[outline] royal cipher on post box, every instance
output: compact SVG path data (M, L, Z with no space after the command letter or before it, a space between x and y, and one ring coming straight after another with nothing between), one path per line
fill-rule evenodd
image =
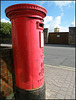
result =
M13 50L14 64L15 71L16 89L16 99L21 100L22 100L22 98L26 100L25 98L45 98L44 93L44 87L45 89L44 82L44 53L43 49L44 45L44 35L43 31L44 27L43 19L46 15L47 12L46 9L40 6L33 4L16 4L11 6L10 6L5 9L6 16L10 19L11 23L12 37L12 46Z

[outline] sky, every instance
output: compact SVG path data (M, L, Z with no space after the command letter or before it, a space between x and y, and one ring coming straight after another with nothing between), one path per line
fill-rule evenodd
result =
M36 4L41 6L45 8L47 11L46 17L44 19L44 28L48 28L49 30L49 32L53 32L56 27L60 28L60 32L69 32L69 27L76 27L75 24L75 1L73 0L69 1L71 0L64 1L66 0L60 1L55 0L57 1L53 0L54 1L36 1L38 0L30 1L18 1L14 0L16 1L1 1L1 22L9 22L10 24L10 20L6 17L5 12L5 10L7 7L15 4L26 3Z

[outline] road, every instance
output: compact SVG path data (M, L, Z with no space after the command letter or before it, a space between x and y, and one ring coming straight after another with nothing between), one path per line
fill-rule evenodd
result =
M44 58L45 64L55 66L62 66L75 67L75 47L74 46L66 45L60 45L56 44L58 45L54 44L45 44L44 51L44 55L45 57Z
M70 45L62 45L58 44L60 45L56 44L45 44L44 49L44 55L45 57L44 58L45 64L55 66L64 66L73 67L74 69L75 65L75 47ZM1 44L1 46L5 46L12 47L12 45L5 44Z

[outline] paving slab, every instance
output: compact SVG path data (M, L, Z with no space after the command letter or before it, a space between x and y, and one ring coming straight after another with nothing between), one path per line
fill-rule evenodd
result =
M50 100L57 99L75 99L75 69L73 68L69 69L69 67L66 68L62 67L61 68L56 66L57 67L54 66L45 64L44 66L45 70L45 80L46 92L45 90L46 94L46 99L44 100L52 99ZM15 94L12 94L8 96L7 99L9 100L12 99L10 100L15 100L14 95Z
M44 69L45 67L45 77L46 91L46 99L75 99L75 68L71 68L67 66L67 68L62 66L63 67L54 66L45 64Z

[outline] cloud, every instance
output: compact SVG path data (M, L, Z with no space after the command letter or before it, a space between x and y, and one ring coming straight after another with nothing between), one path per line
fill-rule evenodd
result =
M65 1L55 1L55 4L60 7L68 5L73 1L67 1L63 0Z
M56 4L55 5L60 7L62 11L64 9L61 7L66 6L72 7L70 5L73 1L75 4L75 1L71 0L64 0L62 1L36 1L37 4L41 6L43 6L46 2L46 6L51 6L52 4Z
M59 27L61 22L61 16L58 16L54 18L51 16L47 16L44 18L44 22L45 26L43 27L48 28L49 28L49 31L53 32L55 27Z
M54 28L58 27L59 29L60 27L60 32L69 32L69 27L75 27L75 20L69 25L63 26L59 25L61 24L61 19L64 14L65 13L61 13L61 16L56 16L58 17L53 18L53 16L46 16L44 19L44 28L48 28L49 30L49 32L54 32Z
M47 2L45 1L38 1L36 2L40 4L38 5L42 5Z
M60 32L69 32L69 26L68 25L66 26L59 26L60 30Z
M36 1L37 4L41 6L44 6L42 5L46 4L46 6L51 6L52 5L54 1L46 1L48 0L42 1L43 0L39 1Z
M75 27L75 20L69 25L65 26L61 26L59 27L61 32L69 32L69 27Z
M70 27L75 27L75 21L73 21L70 25Z
M54 2L57 7L58 5L60 9L61 7L61 11L63 11L63 6L67 6L71 7L70 4L74 1L69 1L63 0L65 1L56 1Z
M44 23L49 24L50 20L51 22L53 18L52 16L46 16L44 19Z
M65 13L61 13L61 18L64 14Z
M4 17L2 20L1 18L1 22L10 23L12 23L10 21L5 19Z

